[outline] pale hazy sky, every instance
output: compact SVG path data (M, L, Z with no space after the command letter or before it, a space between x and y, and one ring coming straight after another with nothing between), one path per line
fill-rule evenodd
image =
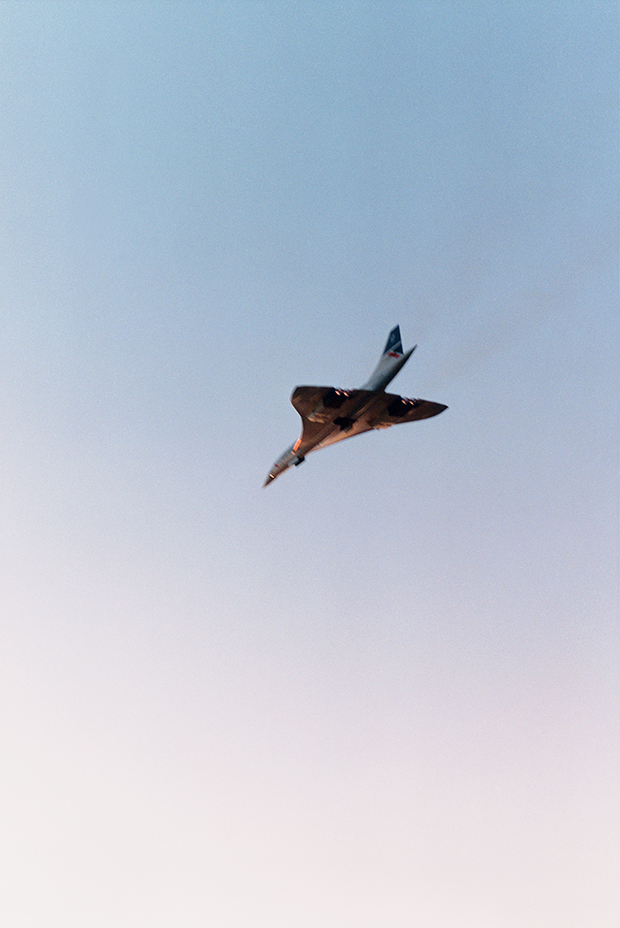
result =
M1 925L11 928L611 928L618 924L618 350L617 13L611 2L275 2L21 2L0 2L1 461ZM290 395L297 383L356 387L368 376L394 324L416 353L391 388L449 405L438 418L360 437L319 453L263 491L271 462L300 434Z

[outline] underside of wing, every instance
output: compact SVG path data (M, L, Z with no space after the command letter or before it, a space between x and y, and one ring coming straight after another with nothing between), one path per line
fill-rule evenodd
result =
M393 425L408 422L429 418L439 414L447 408L445 405L422 399L408 398L393 394L383 393L377 395L378 402L375 411L375 416L372 422L372 428L387 428Z
M312 451L373 429L387 428L396 424L432 417L446 409L443 405L419 399L410 399L381 391L357 390L344 390L323 386L302 386L296 388L291 398L292 404L302 418L302 435L294 447L295 452L302 456Z
M296 388L291 397L291 403L302 418L302 434L295 448L301 455L368 430L373 427L365 421L360 414L374 397L372 391L339 389L325 386L301 386Z

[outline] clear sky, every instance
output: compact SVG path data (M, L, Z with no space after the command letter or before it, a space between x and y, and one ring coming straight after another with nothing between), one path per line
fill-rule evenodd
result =
M611 2L320 2L0 2L1 564L1 925L16 928L614 928L618 923L618 314L617 14ZM263 491L272 461L299 435L299 419L288 398L298 383L358 387L373 369L390 328L398 323L413 356L391 388L449 405L436 419L366 435L319 452Z

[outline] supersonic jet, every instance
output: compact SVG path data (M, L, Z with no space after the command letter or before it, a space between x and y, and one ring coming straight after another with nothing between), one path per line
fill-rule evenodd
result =
M301 464L308 453L373 429L384 429L396 424L432 417L444 411L448 406L420 399L412 399L385 392L385 388L405 364L417 346L403 353L400 329L398 325L390 332L385 348L375 369L366 383L359 389L347 390L324 386L297 386L291 397L291 403L302 418L302 433L299 439L279 457L272 467L265 482L266 486L291 466Z

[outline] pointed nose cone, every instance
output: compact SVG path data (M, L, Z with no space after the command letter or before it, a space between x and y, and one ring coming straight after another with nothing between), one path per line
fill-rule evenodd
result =
M263 485L263 488L267 486L275 479L275 475L274 475L270 473L267 477Z

